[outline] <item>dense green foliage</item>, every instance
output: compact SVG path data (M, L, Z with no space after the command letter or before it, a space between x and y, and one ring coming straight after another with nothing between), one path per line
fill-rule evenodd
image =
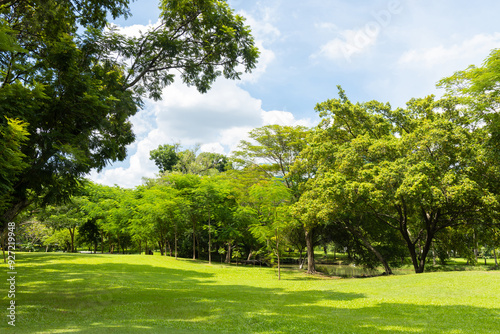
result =
M239 79L241 69L248 71L254 69L258 53L249 29L241 16L235 15L225 2L212 0L189 1L185 0L165 0L160 2L161 24L137 37L128 37L120 34L113 28L105 28L108 16L128 15L128 1L90 0L61 1L51 0L35 1L0 1L0 108L2 115L23 121L29 134L21 150L24 166L8 193L8 204L0 213L1 226L10 221L31 204L43 206L67 201L81 186L82 178L93 169L102 170L110 161L123 160L126 156L126 146L134 140L129 118L137 112L144 96L160 99L162 89L174 81L173 71L179 72L181 81L205 93L218 76L223 76L230 79ZM0 121L2 129L8 125L3 117Z

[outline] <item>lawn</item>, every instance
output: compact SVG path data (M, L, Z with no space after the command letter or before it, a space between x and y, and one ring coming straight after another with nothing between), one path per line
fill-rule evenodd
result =
M298 333L498 333L500 328L500 271L486 271L438 272L357 279L336 279L308 276L301 272L290 270L284 272L280 282L274 269L255 267L228 266L188 260L177 260L160 256L41 253L18 253L16 260L17 269L16 286L16 327L7 325L8 287L4 278L2 285L2 320L0 332L7 333ZM4 266L2 278L7 276L7 268Z

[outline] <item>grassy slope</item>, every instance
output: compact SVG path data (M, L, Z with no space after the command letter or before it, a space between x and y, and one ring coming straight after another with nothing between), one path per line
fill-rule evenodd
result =
M500 272L471 272L433 273L361 279L330 279L312 278L300 273L289 271L285 273L282 281L278 281L275 270L255 267L232 267L154 256L20 253L17 259L17 320L15 328L8 328L6 316L1 315L0 332L15 333L269 333L399 333L407 332L428 333L498 333L500 326ZM7 293L3 292L1 309L5 310L8 302ZM6 291L7 284L2 283L0 291Z

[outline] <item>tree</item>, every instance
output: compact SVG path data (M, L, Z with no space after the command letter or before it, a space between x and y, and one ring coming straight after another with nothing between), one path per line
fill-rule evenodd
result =
M212 259L211 255L212 251L212 226L215 219L215 222L223 220L224 214L221 214L221 210L228 209L229 203L227 199L230 194L230 189L225 180L215 177L204 177L198 186L195 190L195 197L197 202L201 204L202 208L202 214L203 220L207 222L208 236L208 256L209 264L211 264Z
M128 15L127 1L93 0L44 0L40 2L27 1L1 1L0 7L0 104L3 114L12 119L18 118L28 124L29 139L22 149L25 163L29 165L22 173L10 194L12 201L1 213L2 223L10 221L22 210L35 200L41 205L59 203L70 198L81 185L82 177L94 169L101 170L110 161L123 160L126 156L126 146L134 140L129 117L135 114L142 103L141 98L146 95L156 99L160 98L162 88L174 81L174 71L180 72L180 78L185 84L196 86L199 91L206 92L214 80L221 75L230 79L239 79L241 69L247 71L254 69L258 53L249 29L241 16L235 15L225 2L212 0L165 0L161 2L161 25L137 37L124 37L113 29L104 31L107 16Z
M20 148L28 139L27 124L19 120L15 120L5 117L6 123L0 123L0 211L7 209L11 200L11 194L18 180L18 176L24 169L28 167L27 163L23 161L25 157Z
M150 151L150 160L154 160L161 173L168 171L173 171L174 166L178 163L179 159L177 152L180 144L175 144L173 145L160 145L157 149Z
M291 126L270 125L252 130L249 134L253 142L245 141L240 141L239 150L233 153L233 159L238 165L247 167L252 166L256 166L266 173L271 177L275 176L283 179L284 184L291 190L293 203L298 201L304 189L304 185L310 177L314 176L314 171L311 163L305 160L299 162L299 155L307 146L306 138L308 134L308 129L302 126ZM300 220L303 226L307 245L308 263L308 273L315 273L313 235L314 224L307 224ZM291 167L296 164L295 168Z
M82 201L76 196L72 201L64 205L48 207L42 215L44 223L56 230L66 230L69 232L71 244L70 251L75 253L75 237L78 227L84 224L87 220L86 214L82 209Z
M126 146L134 139L127 118L136 112L131 93L119 88L122 71L116 64L102 62L95 51L88 48L86 36L77 36L78 25L99 29L104 27L106 13L116 16L127 12L126 1L51 1L34 2L29 1L10 1L0 4L0 20L10 33L12 46L6 51L2 50L0 60L0 98L3 114L11 118L18 118L28 124L29 139L22 149L24 163L28 165L23 171L11 194L12 204L1 213L3 222L11 220L33 201L38 201L43 205L69 198L79 184L80 177L89 172L91 168L103 168L108 160L124 159Z
M196 243L200 218L203 213L203 204L197 201L195 189L199 186L200 180L199 176L191 174L182 174L174 172L175 173L164 174L157 182L166 186L169 186L178 191L178 196L183 200L178 204L182 206L182 211L186 216L192 227L192 240L193 244L192 248L193 252L193 260L196 260Z
M199 146L194 147L196 148L179 151L180 144L176 144L172 145L160 145L157 149L150 151L150 160L154 160L160 171L160 173L176 171L186 174L207 175L212 175L226 171L229 167L229 162L226 156L222 154L207 152L197 153Z
M280 181L275 179L268 181L263 181L252 186L250 190L250 195L255 216L257 222L251 226L252 233L259 239L267 244L277 258L278 268L278 279L281 279L280 257L285 240L285 231L289 226L291 220L294 220L286 213L290 210L287 206L291 198L289 189Z
M417 274L424 271L426 258L438 233L449 227L481 222L480 216L496 205L495 197L476 181L484 170L481 160L482 150L480 144L483 140L484 132L478 129L456 101L452 99L436 100L432 97L410 100L406 110L391 110L389 106L374 101L362 104L352 104L340 88L340 99L330 100L318 106L323 120L311 145L311 159L315 158L319 162L318 173L311 188L334 197L343 192L347 201L333 200L332 205L340 207L348 202L357 217L366 216L376 218L375 222L386 225L398 232L405 244ZM363 224L367 229L373 222L372 218L369 225Z

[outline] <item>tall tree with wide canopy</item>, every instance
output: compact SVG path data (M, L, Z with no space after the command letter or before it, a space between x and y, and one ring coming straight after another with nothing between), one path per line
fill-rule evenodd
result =
M281 270L280 259L283 247L286 241L285 232L290 226L293 219L288 215L291 192L279 179L272 179L270 180L265 180L255 184L251 187L249 192L252 210L256 221L251 227L251 231L258 239L266 244L272 251L277 258L278 272L278 279L281 280Z
M480 144L484 138L484 132L479 130L457 102L452 99L436 100L432 97L410 100L406 110L399 109L394 111L389 106L374 101L362 104L352 104L340 88L340 98L327 101L317 106L323 119L311 143L310 159L318 160L318 173L311 183L311 191L323 192L324 196L339 203L339 193L344 203L339 209L347 204L353 208L353 215L374 217L355 227L369 231L370 225L380 223L398 231L407 248L416 273L423 272L427 255L437 234L446 228L480 221L481 214L488 213L488 209L496 205L496 199L477 181L484 169L481 159L482 152Z
M128 15L127 1L91 0L39 1L27 0L23 1L1 1L0 9L0 109L5 116L28 123L29 140L22 150L24 162L30 166L24 170L10 193L11 205L0 213L2 224L13 219L20 211L36 200L42 205L67 200L81 184L81 178L93 169L101 170L109 161L122 160L126 157L126 146L134 140L129 117L135 114L144 96L160 99L162 88L173 82L176 71L185 84L196 86L199 91L206 92L217 77L222 76L231 79L238 79L241 71L254 69L258 53L249 29L241 16L235 14L224 1L208 0L164 0L160 2L161 18L159 25L137 37L122 36L114 29L104 30L107 16Z
M253 166L260 169L270 177L277 177L282 178L285 185L291 190L292 202L298 201L304 189L304 185L308 179L314 175L314 168L311 168L312 164L304 159L300 161L299 157L301 153L307 146L307 138L309 131L305 126L292 126L268 125L250 131L249 135L252 141L240 141L239 150L233 153L233 161L240 166L245 167ZM304 232L307 245L308 263L308 273L315 273L313 235L314 224L304 224L307 222L300 221L304 228Z

